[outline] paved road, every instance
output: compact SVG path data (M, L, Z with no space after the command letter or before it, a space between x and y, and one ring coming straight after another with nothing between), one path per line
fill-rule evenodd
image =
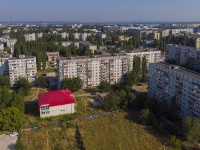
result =
M18 137L16 136L11 137L8 135L7 135L3 134L5 135L0 135L0 149L3 150L14 150L14 145L16 142Z

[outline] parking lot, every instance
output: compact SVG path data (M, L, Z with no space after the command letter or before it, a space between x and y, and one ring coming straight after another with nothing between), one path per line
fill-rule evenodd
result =
M10 137L11 136L7 135L3 134L5 135L0 135L0 149L3 150L14 150L14 144L16 143L18 136L14 136Z

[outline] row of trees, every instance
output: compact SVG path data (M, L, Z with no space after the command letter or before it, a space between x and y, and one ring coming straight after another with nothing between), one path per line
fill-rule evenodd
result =
M159 40L154 40L154 46L161 50L165 51L166 49L166 44L180 44L184 46L194 47L196 46L196 42L195 38L190 38L184 35L185 36L171 36L163 37Z
M125 77L125 84L129 86L133 86L131 85L136 84L139 82L146 82L147 80L147 61L145 55L142 59L141 61L141 58L138 56L134 56L133 63L133 67L132 71L129 71L131 72L125 74L124 79Z

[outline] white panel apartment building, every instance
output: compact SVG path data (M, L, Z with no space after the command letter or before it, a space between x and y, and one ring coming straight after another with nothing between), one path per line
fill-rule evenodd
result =
M27 43L28 40L29 41L35 41L36 37L35 38L35 33L31 33L33 34L28 34L24 35Z
M23 55L19 55L19 58L12 58L8 60L9 71L9 75L10 79L11 87L13 87L17 85L20 76L21 77L25 77L30 83L35 84L36 84L37 76L37 70L36 61L36 57L32 56L28 57L26 57Z
M166 49L166 61L171 59L175 60L177 64L181 65L187 63L189 59L191 62L189 63L192 63L192 67L193 65L195 69L200 69L200 50L198 49L197 49L190 47L182 46L171 44L167 44Z
M181 28L183 29L180 28L178 29L172 29L171 32L172 30L172 35L177 34L183 32L189 33L193 33L194 29L192 28Z
M64 58L60 58L57 63L58 84L58 88L61 88L61 81L65 78L79 77L82 79L84 88L98 86L101 81L104 80L111 83L111 84L118 83L123 81L123 75L128 72L132 70L133 64L133 59L135 55L141 57L146 56L148 62L157 62L161 61L161 51L137 51L133 53L127 53L115 55L102 55L91 57L86 57Z
M149 63L148 82L148 96L152 98L156 98L158 100L166 100L170 106L171 101L174 96L176 97L177 105L178 115L183 118L187 116L187 115L196 116L200 116L200 74L195 73L184 69L185 68L181 68L178 66L161 63L151 63L150 65Z
M7 46L11 49L11 53L14 53L14 46L17 41L17 39L11 39L8 37L3 38L5 37L1 38L0 37L0 42L6 43Z

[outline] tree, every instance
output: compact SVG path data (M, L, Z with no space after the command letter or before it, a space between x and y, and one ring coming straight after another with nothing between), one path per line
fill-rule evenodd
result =
M27 79L23 77L19 77L18 86L18 93L21 92L19 93L25 96L27 96L28 95L30 90L32 86L31 83L29 83Z
M5 87L10 88L10 80L9 76L0 76L0 86L1 86Z
M14 97L11 103L11 106L14 107L18 108L21 112L24 112L24 99L20 94L16 94L15 96L14 94Z
M23 118L24 118L23 114L18 108L12 107L8 107L10 108L2 109L0 111L0 129L4 131L14 131L19 130L23 122Z
M71 78L66 78L62 80L61 85L62 89L68 89L74 92L77 91L82 88L83 84L82 80L78 77L75 77Z
M200 141L200 120L199 118L195 118L187 117L183 120L182 125L182 133L186 140L190 142L196 142Z
M143 109L140 111L139 120L140 120L142 124L150 125L155 123L156 122L155 119L156 119L153 113L148 109Z
M39 78L38 76L37 82L37 86L43 88L47 88L48 86L48 79L46 77L42 76L40 76Z
M11 50L7 45L4 49L4 51L10 54L11 54Z
M181 149L181 144L179 139L177 139L175 135L172 135L169 140L171 146L175 147L176 148Z
M9 91L6 87L0 87L0 102L1 106L0 104L0 109L4 109L11 106L10 105L10 104L12 100L13 94L13 93Z
M118 95L114 93L111 93L109 94L104 98L103 103L104 110L109 111L113 111L120 110L120 106L119 108L120 103L120 99Z
M142 82L146 82L147 80L147 71L148 73L147 68L147 61L145 55L142 59L142 68L141 73L142 71L141 80Z
M98 90L99 88L100 92L108 92L112 89L111 88L110 82L109 84L107 81L101 81L100 85L99 83Z
M24 150L24 146L21 140L19 140L21 139L17 140L17 142L14 147L15 150Z

